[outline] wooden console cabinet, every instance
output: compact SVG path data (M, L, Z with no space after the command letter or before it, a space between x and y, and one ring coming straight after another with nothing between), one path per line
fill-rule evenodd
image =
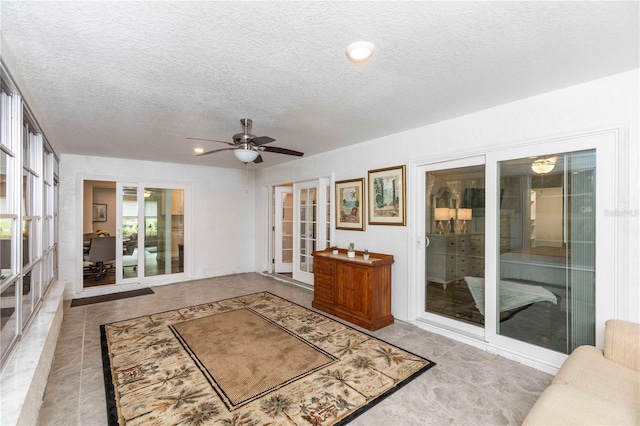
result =
M391 266L394 260L392 255L370 253L369 260L364 260L362 251L356 251L356 258L348 258L345 249L341 249L335 256L330 249L314 252L314 299L311 305L315 308L343 319L369 330L376 330L393 323L394 319L391 313Z

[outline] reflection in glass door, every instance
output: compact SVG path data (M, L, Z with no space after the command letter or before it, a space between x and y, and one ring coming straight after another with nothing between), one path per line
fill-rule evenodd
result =
M123 279L134 278L138 277L138 256L139 252L138 247L138 236L139 232L138 221L138 197L137 192L138 188L135 186L124 186L121 191L122 197L122 254L122 275Z
M144 260L145 264L144 273L145 277L183 272L184 268L184 202L183 189L144 188Z
M470 166L426 172L426 189L425 228L428 242L425 261L425 295L424 308L426 312L478 326L484 326L483 293L475 291L469 282L483 279L485 263L485 216L484 211L485 165Z
M503 195L500 204L500 244L498 294L501 312L519 312L513 317L498 324L498 334L569 355L578 345L595 345L595 270L596 248L595 242L596 198L596 150L550 154L536 159L523 158L499 162L500 191Z

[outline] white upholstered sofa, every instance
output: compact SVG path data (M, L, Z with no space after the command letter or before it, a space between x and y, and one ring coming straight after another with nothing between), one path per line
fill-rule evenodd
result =
M606 322L604 351L592 346L580 346L565 361L550 385L542 394L524 420L523 425L640 425L640 324L617 320L610 320Z

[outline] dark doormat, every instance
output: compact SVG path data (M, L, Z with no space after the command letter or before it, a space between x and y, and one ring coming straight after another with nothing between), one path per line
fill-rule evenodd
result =
M105 295L83 298L76 299L72 299L71 303L71 307L83 306L91 304L99 303L128 298L143 295L154 294L153 290L149 288L142 288L142 289L127 291Z

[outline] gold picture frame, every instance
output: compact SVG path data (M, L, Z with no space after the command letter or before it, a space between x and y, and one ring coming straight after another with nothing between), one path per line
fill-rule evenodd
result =
M364 231L365 227L364 213L365 209L364 184L364 178L339 181L335 182L336 214L336 229L349 230Z
M369 202L368 219L370 225L391 225L406 226L406 188L405 165L386 168L368 171L368 184Z

